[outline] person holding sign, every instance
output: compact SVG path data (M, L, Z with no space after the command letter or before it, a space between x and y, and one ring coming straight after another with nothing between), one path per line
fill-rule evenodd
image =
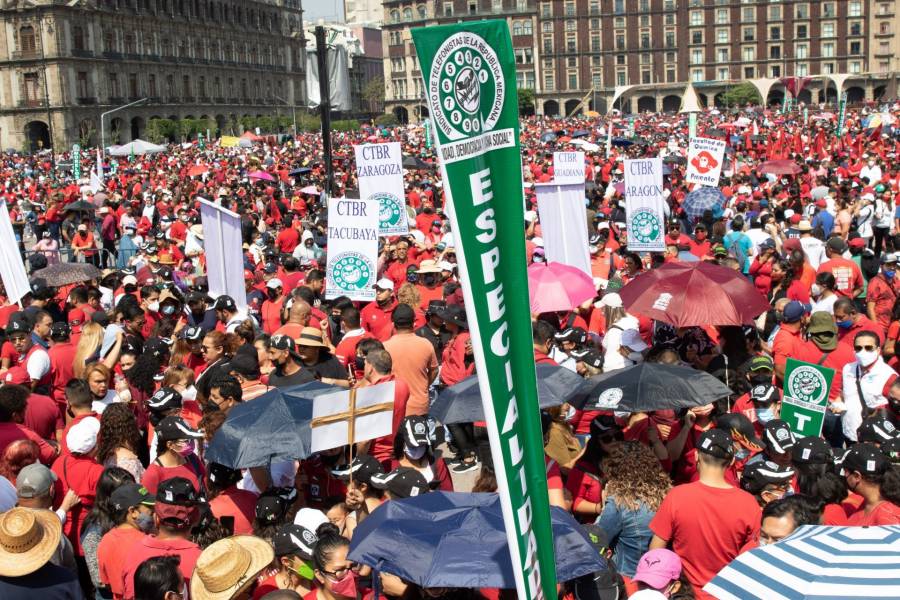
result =
M863 331L856 334L852 343L857 361L843 367L843 406L842 429L846 438L852 441L857 441L857 430L864 417L874 411L887 408L890 389L899 376L882 358L879 335L870 331Z

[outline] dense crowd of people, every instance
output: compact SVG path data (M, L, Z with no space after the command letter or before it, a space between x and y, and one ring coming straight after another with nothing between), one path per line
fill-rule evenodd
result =
M306 133L285 144L258 139L251 148L174 144L164 153L110 161L100 193L58 172L48 155L0 155L1 190L31 273L52 264L86 262L103 269L96 279L60 284L33 274L31 291L20 303L2 302L0 320L5 335L0 356L0 598L228 599L513 598L513 590L428 589L347 560L354 529L382 504L436 490L493 493L497 488L484 423L439 424L428 413L436 394L476 373L451 225L443 212L442 184L421 127L363 128L360 132L333 133L336 195L356 194L352 145L395 140L423 164L404 172L410 234L381 238L374 302L326 298L327 214L319 136ZM719 186L725 202L693 217L685 211L687 115L659 114L570 119L532 118L522 120L525 245L529 264L546 261L533 183L553 180L552 153L580 139L600 147L585 154L585 217L596 297L567 311L532 315L535 363L560 366L586 378L648 362L689 366L727 381L734 396L691 409L630 413L559 406L541 411L550 502L574 514L608 562L610 571L560 584L560 598L708 598L702 587L743 551L779 542L804 525L900 525L899 347L900 140L889 127L900 106L848 110L841 133L835 115L810 106L809 117L760 109L701 113L698 134L726 139L728 159ZM394 381L393 431L382 438L296 460L239 470L205 459L205 450L233 410L271 391L316 381L346 389ZM770 309L746 325L675 327L629 311L618 290L662 265L680 261L705 261L741 272L770 303ZM628 251L622 159L665 156L666 250L660 254ZM247 300L209 294L198 199L204 197L241 214ZM786 362L789 356L835 370L821 436L799 437L780 416ZM766 175L762 162L781 158L792 164L791 174ZM272 180L247 176L262 169ZM876 112L884 125L867 126Z

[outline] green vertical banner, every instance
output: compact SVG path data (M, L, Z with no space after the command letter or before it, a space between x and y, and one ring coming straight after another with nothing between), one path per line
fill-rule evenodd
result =
M73 176L76 181L81 178L82 167L81 162L81 148L79 144L73 144L71 153L72 159L72 166Z
M203 133L201 132L202 133L198 133L198 148L201 150L205 149L205 141Z
M788 358L785 371L782 406L780 414L781 419L788 423L792 431L800 437L817 436L821 435L831 385L834 375L833 369L819 365Z
M519 599L556 599L554 553L533 352L524 239L524 221L518 107L515 83L515 60L507 21L491 20L413 29L412 34L422 70L444 187L445 209L452 224L477 372Z
M697 125L697 113L692 112L688 114L689 120L689 138L693 138L696 137Z
M429 150L432 146L432 137L431 122L429 118L424 119L424 127L425 147Z
M836 135L839 139L842 135L845 122L845 118L847 99L847 94L845 91L841 96L839 104L839 112Z

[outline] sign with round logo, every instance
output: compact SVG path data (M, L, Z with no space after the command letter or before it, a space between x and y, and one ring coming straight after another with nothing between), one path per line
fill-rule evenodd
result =
M798 366L789 375L786 382L786 390L791 397L798 400L814 404L820 404L825 401L828 391L828 386L826 378L821 372L814 368L809 366Z
M332 269L332 277L336 285L342 290L357 291L371 287L370 280L374 271L374 267L366 256L357 252L345 252L334 258Z
M659 218L655 212L649 209L641 208L633 213L629 225L629 230L641 244L649 244L658 240L662 232L662 225Z
M620 388L609 388L601 393L596 403L596 407L602 409L615 409L618 405L623 397L623 390Z
M368 200L374 200L379 202L379 232L381 235L398 233L406 233L408 230L405 208L403 201L393 194L388 192L379 192L370 196Z
M449 140L458 140L492 130L500 116L504 100L506 86L498 56L482 37L470 32L459 32L447 38L437 51L431 70L429 81L429 100L432 107L432 116L437 126Z

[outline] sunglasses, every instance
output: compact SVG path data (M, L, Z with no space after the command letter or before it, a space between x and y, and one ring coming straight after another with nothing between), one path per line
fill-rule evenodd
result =
M873 351L877 349L878 347L874 345L854 345L854 349L856 352L865 351Z

